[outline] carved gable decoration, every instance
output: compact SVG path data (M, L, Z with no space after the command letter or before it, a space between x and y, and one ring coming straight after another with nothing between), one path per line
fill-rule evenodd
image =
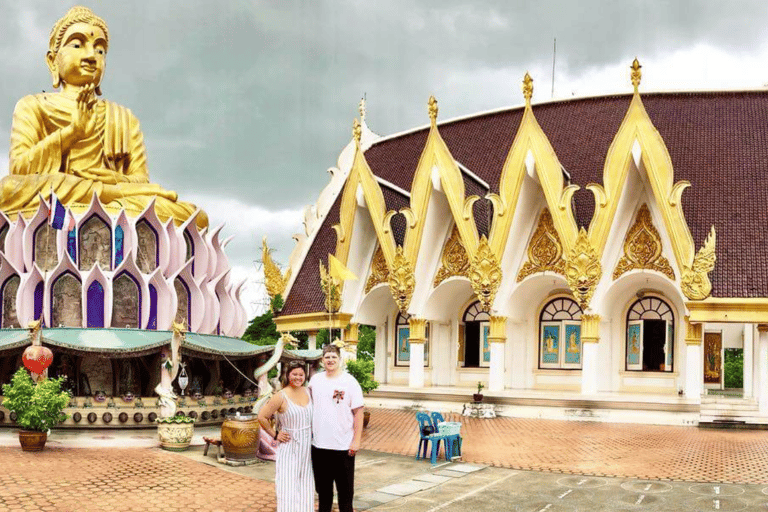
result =
M545 208L540 215L538 225L530 241L527 252L528 258L517 276L517 283L535 273L547 271L554 272L565 275L565 261L563 257L563 247L558 234L554 226L552 217L549 210Z
M380 246L378 246L374 254L372 261L370 274L366 284L365 291L366 295L375 285L388 282L389 272L384 254Z
M638 212L635 222L628 231L624 243L624 252L613 273L614 280L630 270L641 269L655 270L665 275L673 281L675 277L674 272L668 260L662 254L662 245L659 233L653 225L649 209L644 203Z
M436 287L448 277L458 276L469 277L470 262L465 248L461 241L457 226L454 224L450 235L444 246L441 258L441 266L434 280L434 286Z
M487 238L483 235L480 240L477 251L471 263L470 282L474 292L481 304L483 311L489 311L492 305L502 279L502 271L496 257L490 247Z
M582 226L575 245L569 253L566 266L566 277L569 287L580 306L585 311L588 307L595 289L602 276L602 270L597 252L590 242L586 231Z
M415 280L413 268L409 261L405 255L402 246L397 246L395 257L391 271L388 277L388 283L393 297L401 313L406 313L412 297L415 287Z

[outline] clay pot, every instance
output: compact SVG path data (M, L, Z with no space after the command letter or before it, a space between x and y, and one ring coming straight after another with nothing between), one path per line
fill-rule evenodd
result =
M194 423L166 423L158 422L158 435L160 442L161 448L170 451L184 451L189 447L194 433Z
M364 417L363 424L363 428L367 428L368 424L369 424L370 420L371 413L369 411L365 410L364 411Z
M226 458L232 461L246 461L255 460L259 442L259 423L255 414L246 414L238 416L233 415L227 416L221 427L221 439Z
M34 452L42 451L47 440L47 432L43 432L27 430L19 430L19 441L23 451Z
M483 401L483 394L476 393L474 394L473 395L473 402L477 402L478 403Z

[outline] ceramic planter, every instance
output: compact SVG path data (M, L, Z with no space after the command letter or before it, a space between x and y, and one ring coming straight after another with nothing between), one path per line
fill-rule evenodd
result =
M187 449L191 442L194 431L194 423L166 423L158 422L158 435L162 449L173 451L183 451Z
M483 401L483 394L478 393L474 393L476 394L473 394L473 401L478 403Z
M370 418L371 414L368 410L364 410L363 428L367 428L368 425L370 421Z
M33 452L42 451L47 440L47 432L43 432L28 430L19 430L19 441L21 445L22 451Z
M253 414L244 414L239 416L233 415L227 416L221 427L221 439L226 458L231 461L252 461L256 459L256 455L259 443L259 431L260 427L257 419L257 415Z

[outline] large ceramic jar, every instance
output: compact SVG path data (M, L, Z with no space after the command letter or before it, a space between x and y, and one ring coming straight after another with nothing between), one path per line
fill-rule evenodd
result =
M30 430L20 430L18 434L22 451L33 452L42 451L47 440L47 432L34 431Z
M255 460L259 442L259 425L256 414L241 414L239 415L229 415L222 424L221 429L221 439L224 449L225 455L228 460L241 462Z
M173 451L183 451L187 449L191 442L194 431L194 422L184 423L171 423L158 420L158 436L162 449Z

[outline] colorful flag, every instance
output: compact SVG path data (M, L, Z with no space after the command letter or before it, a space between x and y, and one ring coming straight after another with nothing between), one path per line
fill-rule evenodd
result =
M55 229L60 230L66 226L68 232L75 228L75 219L59 200L57 196L52 191L51 196L49 212L49 225Z
M333 255L329 253L329 272L331 276L335 279L340 281L351 280L357 280L357 276L354 274L342 263Z

